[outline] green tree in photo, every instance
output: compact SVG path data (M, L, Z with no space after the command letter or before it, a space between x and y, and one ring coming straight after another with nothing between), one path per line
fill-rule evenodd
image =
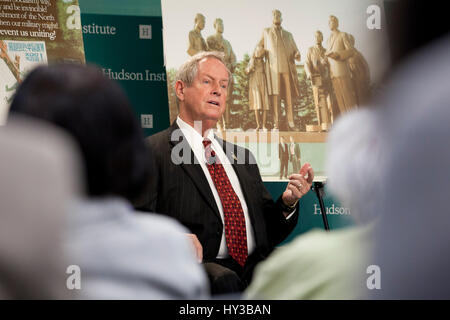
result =
M311 124L317 124L317 115L315 109L311 84L309 80L307 80L305 72L303 66L297 66L298 75L300 84L300 94L294 103L294 114L295 124L297 128L301 131L306 131L306 125Z
M234 79L233 102L230 107L231 107L231 114L232 124L234 128L242 128L244 131L250 128L255 128L256 126L255 120L252 113L249 110L249 102L248 98L249 92L249 77L245 70L247 68L250 58L248 54L245 54L243 60L237 63L234 73L233 77Z

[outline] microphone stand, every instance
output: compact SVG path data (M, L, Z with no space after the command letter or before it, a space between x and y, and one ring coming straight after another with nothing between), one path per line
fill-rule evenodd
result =
M324 192L324 183L320 181L315 181L317 182L313 182L313 188L318 198L322 217L325 230L330 231L325 208L323 200Z

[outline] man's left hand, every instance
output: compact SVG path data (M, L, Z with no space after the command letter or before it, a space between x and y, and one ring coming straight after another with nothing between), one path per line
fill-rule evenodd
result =
M314 171L309 163L305 163L300 170L299 173L293 174L289 176L289 182L282 196L282 200L287 206L291 206L295 204L298 199L299 199L309 191L312 185L314 177Z

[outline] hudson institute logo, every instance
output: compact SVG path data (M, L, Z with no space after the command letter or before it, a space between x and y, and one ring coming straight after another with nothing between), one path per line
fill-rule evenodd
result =
M142 39L152 39L152 26L150 25L139 25L139 38Z

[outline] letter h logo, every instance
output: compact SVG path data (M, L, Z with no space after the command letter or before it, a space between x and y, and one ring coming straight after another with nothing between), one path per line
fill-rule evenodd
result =
M151 25L139 25L139 38L142 39L152 39L152 29Z

